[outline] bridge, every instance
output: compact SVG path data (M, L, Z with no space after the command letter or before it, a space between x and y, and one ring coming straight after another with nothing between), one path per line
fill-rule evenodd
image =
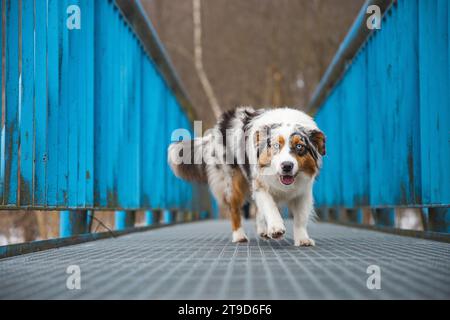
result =
M184 128L192 132L192 122L197 116L156 33L138 0L0 0L2 19L0 25L2 62L1 83L2 88L0 174L0 209L59 211L60 238L0 246L0 299L327 299L450 299L450 123L449 6L447 0L367 0L319 85L307 109L327 135L328 153L324 160L324 168L315 186L315 195L318 220L310 228L317 247L299 248L294 246L289 226L285 240L259 240L249 219L244 225L251 239L248 244L232 244L229 237L229 222L220 220L207 188L177 180L166 163L166 152L174 129ZM115 211L115 229L97 234L89 227L98 211ZM83 14L81 28L68 28L67 7L76 5ZM406 230L399 219L407 211L420 216L421 230ZM382 10L381 29L369 28L367 8L375 4ZM136 225L136 213L144 211L145 225Z

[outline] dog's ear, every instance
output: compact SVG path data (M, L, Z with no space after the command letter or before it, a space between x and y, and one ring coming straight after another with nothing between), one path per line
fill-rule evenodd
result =
M311 132L310 130L309 137L310 141L312 142L317 149L319 153L323 156L326 154L326 138L324 134L324 133L319 130L312 130Z

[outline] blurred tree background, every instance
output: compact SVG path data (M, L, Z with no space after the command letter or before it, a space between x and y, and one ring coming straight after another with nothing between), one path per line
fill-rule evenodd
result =
M202 0L200 9L201 19L203 61L204 69L221 109L226 110L239 105L266 106L294 106L300 108L305 106L363 4L363 0ZM193 3L197 0L141 0L189 94L199 117L204 121L204 129L215 124L214 112L209 112L211 104L200 81L195 65Z
M201 81L194 48L200 46L203 54L201 61L203 70L220 110L226 110L239 105L266 106L279 106L286 105L301 108L305 106L365 0L141 0L173 63L191 99L200 119L204 121L203 129L213 126L216 120L211 101ZM13 242L19 242L58 237L58 213L52 212L22 211L18 212L0 211L0 245ZM97 218L110 228L114 227L114 214L110 212L95 213ZM197 9L200 19L194 24L194 3L200 5ZM199 44L194 42L195 29L202 32ZM95 221L93 229L99 231L107 231Z

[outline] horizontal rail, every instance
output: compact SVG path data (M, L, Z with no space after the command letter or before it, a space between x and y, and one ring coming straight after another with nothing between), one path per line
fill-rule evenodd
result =
M387 8L382 20L380 30L363 32L365 12L371 1L367 2L321 83L310 106L319 125L327 135L327 153L323 169L315 187L316 205L323 210L354 209L369 207L373 209L375 220L379 217L381 224L394 225L394 211L388 208L410 207L430 209L431 215L445 224L444 232L450 231L448 219L439 218L450 214L450 108L449 27L450 9L448 1L431 0L427 1L399 0Z

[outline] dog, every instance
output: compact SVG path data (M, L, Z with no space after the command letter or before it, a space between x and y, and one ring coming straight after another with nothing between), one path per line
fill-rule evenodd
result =
M232 242L247 242L248 238L241 224L241 209L249 195L256 208L256 224L257 234L264 239L282 239L286 230L280 211L281 206L287 205L294 218L294 246L314 246L316 242L308 236L307 223L314 214L312 188L322 164L322 158L326 153L325 136L311 117L301 111L290 108L266 109L254 109L250 107L238 107L223 114L214 128L201 137L186 141L173 142L168 148L168 163L176 176L185 180L208 184L221 212L231 217L232 235Z

